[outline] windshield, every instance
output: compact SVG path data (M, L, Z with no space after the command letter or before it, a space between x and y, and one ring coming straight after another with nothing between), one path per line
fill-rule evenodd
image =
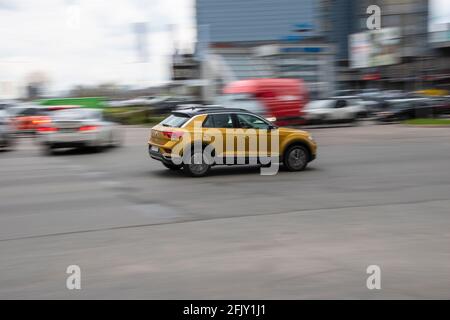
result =
M219 96L216 100L216 104L218 104L228 108L236 108L243 109L259 114L264 114L265 112L264 107L261 102L256 99L253 94L227 94Z
M328 108L333 101L334 100L316 100L318 101L313 101L307 104L306 108L309 109L317 109Z
M170 127L179 128L185 124L190 118L188 116L178 115L173 114L171 115L160 123L160 125L167 127Z

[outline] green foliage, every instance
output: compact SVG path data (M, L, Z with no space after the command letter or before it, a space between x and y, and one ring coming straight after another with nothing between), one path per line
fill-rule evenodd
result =
M124 108L107 108L103 110L107 118L120 123L130 125L154 125L162 121L166 117L152 115L148 109L137 107L128 107Z
M429 118L426 118L422 119L412 119L404 121L405 124L412 125L434 126L450 126L450 119L439 119Z
M83 98L65 98L45 99L39 100L38 103L45 106L73 105L89 108L103 108L105 107L105 103L104 98L98 97L87 97Z

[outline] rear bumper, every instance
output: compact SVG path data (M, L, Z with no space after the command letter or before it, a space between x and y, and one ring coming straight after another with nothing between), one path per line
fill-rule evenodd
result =
M53 148L66 148L85 147L90 145L90 144L83 142L56 142L52 143L46 143L46 145L50 146Z
M14 136L11 132L4 131L0 131L0 147L7 147L11 145L15 137Z
M149 155L152 159L156 160L169 164L173 164L171 157L169 156L164 155L158 151L156 151L152 150L152 145L148 145L148 151Z
M38 138L40 142L46 145L51 145L55 147L65 147L89 145L95 145L98 143L99 139L96 133L73 133L67 134L61 133L39 134Z

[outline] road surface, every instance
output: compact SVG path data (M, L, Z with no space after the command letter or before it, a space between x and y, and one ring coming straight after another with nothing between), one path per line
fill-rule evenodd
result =
M44 156L31 139L22 139L16 151L0 154L0 299L304 299L353 298L357 299L450 298L450 130L443 128L418 128L395 125L365 126L316 129L311 130L319 144L318 158L305 172L293 173L282 171L277 176L260 176L258 167L236 167L214 168L209 177L194 179L168 170L148 157L146 146L149 129L132 127L124 128L126 139L123 147L99 153L64 151L54 156ZM66 268L77 264L81 269L81 290L66 289ZM368 290L366 268L375 264L381 269L381 290Z

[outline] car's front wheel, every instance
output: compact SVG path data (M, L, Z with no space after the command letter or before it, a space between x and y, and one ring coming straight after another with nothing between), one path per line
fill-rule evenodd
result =
M192 154L188 162L189 163L184 163L183 168L185 173L190 176L195 177L201 177L207 175L211 167L211 165L207 164L204 160L202 152L198 152Z
M284 164L289 171L301 171L305 169L308 163L309 157L309 153L307 149L303 146L299 145L294 145L287 150L284 157Z

